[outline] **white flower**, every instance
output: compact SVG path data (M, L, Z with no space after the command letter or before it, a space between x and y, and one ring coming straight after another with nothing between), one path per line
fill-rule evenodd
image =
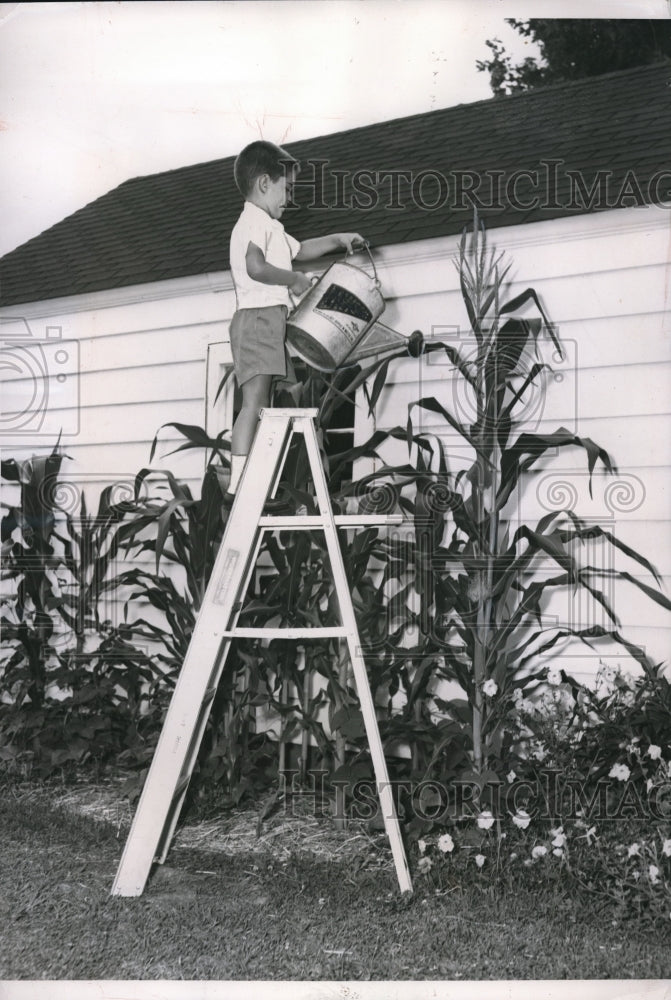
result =
M652 779L648 778L646 781L646 792L650 792L654 785L654 781Z
M536 845L532 850L531 855L533 859L537 859L546 855L547 853L547 848L542 845Z
M511 818L514 825L523 830L529 826L531 817L524 809L518 809L516 814Z
M513 693L512 698L514 704L519 707L524 699L523 693L521 688L516 688Z
M479 854L475 856L475 862L478 867L481 868L484 866L486 859L482 854Z
M554 856L559 857L563 857L563 851L561 848L555 847L552 852Z
M424 854L426 850L427 844L425 843L427 842L422 839L418 839L417 843L420 854Z
M483 691L486 696L491 697L495 695L498 690L498 686L493 679L488 679L483 685Z
M616 780L626 781L629 779L631 772L629 768L626 764L614 764L609 772L609 776L618 779Z
M437 842L437 846L440 851L444 853L452 852L454 848L454 842L451 836L446 833L439 838Z
M591 826L581 838L587 839L588 846L592 841L592 839L597 839L596 832L596 826Z
M533 753L534 757L541 762L544 760L547 755L547 752L545 748L541 746L537 746Z
M639 856L640 854L639 844L636 842L630 845L628 849L628 857Z
M418 864L418 870L421 874L425 874L432 868L433 864L430 858L425 856L420 858Z
M490 810L483 810L477 818L477 826L481 829L487 830L491 828L495 821L494 817Z
M659 868L654 865L650 865L648 869L648 873L651 884L656 885L659 881Z
M566 837L561 828L556 833L552 842L552 846L556 848L561 848L565 845L566 841Z
M662 853L663 855L671 857L671 839L664 839L662 846Z
M506 776L508 783L512 784L515 780L516 780L517 776L515 771L511 769Z
M651 744L648 749L647 754L652 760L657 760L661 758L662 753L661 748L657 745Z
M561 670L557 667L552 667L547 670L547 680L550 685L555 686L560 685L562 682Z

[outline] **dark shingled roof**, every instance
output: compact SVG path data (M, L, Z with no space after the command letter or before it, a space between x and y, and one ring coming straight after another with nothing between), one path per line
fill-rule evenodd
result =
M481 215L489 229L671 198L671 62L666 62L506 97L466 104L289 144L285 147L304 164L295 198L299 207L287 209L282 222L298 239L351 229L364 233L374 247L459 233L473 216L464 190L470 186L479 200ZM0 303L7 305L228 269L228 237L243 203L232 179L233 156L128 181L10 253L0 261ZM589 191L600 171L604 172L590 200Z

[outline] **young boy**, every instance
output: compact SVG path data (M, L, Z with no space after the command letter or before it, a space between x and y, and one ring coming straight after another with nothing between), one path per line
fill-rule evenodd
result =
M234 174L236 185L245 199L244 208L231 234L230 249L230 264L236 295L236 311L230 324L230 338L235 374L242 393L242 405L232 430L231 451L231 478L225 501L230 504L234 497L258 423L261 409L270 405L273 379L293 377L293 370L285 347L286 319L291 303L290 295L301 296L312 284L303 272L292 270L292 261L310 260L340 249L352 252L353 245L363 243L363 238L358 233L338 233L299 242L286 233L280 219L291 196L299 164L285 150L269 142L257 141L244 148L235 161ZM279 502L267 504L267 509L282 506Z

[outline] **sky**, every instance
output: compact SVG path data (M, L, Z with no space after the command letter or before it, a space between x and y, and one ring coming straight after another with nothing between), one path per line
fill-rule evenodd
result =
M553 16L643 16L668 16L667 0L516 0L242 0L238 2L0 3L0 256L130 178L234 154L247 143L259 137L282 143L491 97L488 74L476 71L475 60L488 58L487 39L497 37L519 59L534 51L505 23L504 17Z

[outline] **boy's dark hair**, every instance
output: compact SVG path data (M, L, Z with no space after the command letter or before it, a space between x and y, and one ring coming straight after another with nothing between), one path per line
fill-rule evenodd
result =
M234 174L235 182L241 194L245 197L249 194L257 177L268 174L273 182L289 173L298 171L298 161L285 150L270 142L258 140L245 147L236 158L234 165Z

